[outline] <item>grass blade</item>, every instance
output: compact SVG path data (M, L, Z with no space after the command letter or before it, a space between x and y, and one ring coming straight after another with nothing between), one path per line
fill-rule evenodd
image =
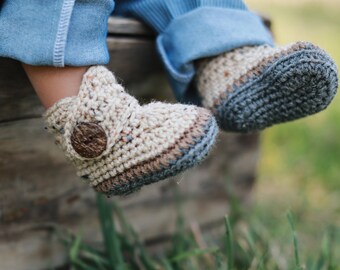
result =
M330 226L327 230L325 236L325 244L324 251L328 267L327 269L329 270L336 269L336 265L334 264L333 263L333 255L334 257L333 251L336 250L334 243L335 243L336 235L336 230L334 226Z
M164 268L164 270L174 270L174 269L171 265L169 261L165 258L164 257L161 261L162 265Z
M100 222L105 245L106 251L108 255L110 264L110 268L114 270L125 270L124 262L121 250L119 238L116 231L114 223L112 217L112 213L110 205L105 201L105 197L101 194L97 194L97 200L99 215Z
M110 266L110 265L109 261L96 253L86 249L85 247L82 247L82 249L80 252L80 257L86 260L94 262L98 267L98 269L102 270L105 269L105 266Z
M234 265L234 259L233 242L233 238L231 225L228 216L225 216L225 225L226 229L225 244L226 252L228 263L228 268L226 269L230 270L233 269Z
M287 217L292 231L293 237L294 248L295 264L297 269L303 269L301 266L300 262L299 249L297 236L295 228L295 226L292 213L290 211L287 213Z
M333 246L333 242L335 238L334 231L332 227L328 228L324 236L322 241L321 250L318 261L317 261L315 269L318 270L325 269L330 270L335 269L335 265L333 268L333 258L332 252L334 248Z
M81 242L81 236L79 235L78 234L76 238L72 244L71 248L70 249L69 256L72 263L76 262L77 261L79 257L78 256L80 248Z
M135 231L131 225L127 220L121 208L114 202L112 204L114 211L116 214L120 222L121 227L125 230L128 237L132 238L134 246L139 249L140 254L140 258L142 262L147 270L155 270L156 268L155 264L147 253L138 235Z

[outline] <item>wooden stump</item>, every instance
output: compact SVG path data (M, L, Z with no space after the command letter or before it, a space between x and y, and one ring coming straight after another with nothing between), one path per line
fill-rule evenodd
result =
M94 192L78 179L73 168L66 163L62 153L53 143L53 138L44 131L42 120L40 116L43 110L19 63L8 59L0 59L0 269L45 269L62 264L66 257L65 252L48 228L54 224L67 228L75 232L81 231L87 241L101 241ZM228 193L226 187L226 180L230 183L234 194L243 200L248 200L255 177L255 169L258 153L258 135L224 134L220 135L217 145L210 157L200 166L177 177L144 188L137 194L122 198L115 198L124 209L128 218L144 240L155 241L166 238L174 230L176 214L175 199L175 190L179 189L185 202L184 211L187 220L195 221L209 229L219 227L222 222L222 218L228 210ZM111 55L111 61L109 66L132 94L138 97L143 103L151 99L174 100L167 83L162 68L155 51L152 32L139 23L132 20L110 18L109 25L108 45Z

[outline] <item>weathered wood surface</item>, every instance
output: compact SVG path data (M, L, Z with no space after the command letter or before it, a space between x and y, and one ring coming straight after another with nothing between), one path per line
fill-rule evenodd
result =
M110 17L108 21L108 31L109 35L118 35L120 34L126 36L130 35L135 36L143 36L154 37L155 35L153 31L148 27L135 20L127 19L128 18L114 17Z
M118 77L125 85L129 86L134 84L137 85L141 82L146 82L152 73L160 73L162 68L155 51L153 39L141 39L134 37L127 38L127 37L122 38L108 37L107 41L110 52L111 61L108 66L111 70L115 72ZM0 122L37 117L41 116L43 109L28 80L24 72L19 63L10 59L0 58ZM151 94L153 91L147 90Z
M64 261L66 256L57 240L46 228L51 224L57 224L76 232L81 231L87 241L97 242L101 239L97 218L97 214L94 197L94 192L76 177L73 168L67 164L61 152L53 143L53 138L44 131L40 115L43 110L19 63L6 59L0 59L0 269L44 269L51 265L58 265ZM164 239L174 230L176 213L175 191L179 189L185 202L183 210L188 221L195 221L212 229L221 225L223 215L228 211L228 192L226 192L226 179L229 179L234 195L247 200L254 181L256 163L258 152L258 137L254 135L221 134L212 155L199 167L179 176L145 188L137 194L123 198L115 198L124 209L130 221L143 238L154 243L158 239ZM143 102L151 99L174 100L155 52L152 36L145 27L134 21L120 21L124 26L114 25L116 19L110 19L108 43L111 55L110 67L131 93L135 95ZM125 36L121 37L124 29L128 29ZM132 35L136 31L137 35Z

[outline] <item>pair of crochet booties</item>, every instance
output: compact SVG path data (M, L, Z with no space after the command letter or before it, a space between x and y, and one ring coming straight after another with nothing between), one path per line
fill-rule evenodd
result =
M286 47L272 48L267 46L245 47L208 59L201 60L198 64L196 83L204 108L191 105L169 104L157 102L141 106L136 99L125 92L112 73L102 66L91 67L84 75L78 96L63 99L50 108L44 115L48 130L55 135L57 143L77 169L78 175L90 184L96 191L111 195L121 195L128 194L144 186L177 174L197 164L205 158L215 141L218 130L217 122L223 130L244 132L257 131L274 124L294 120L320 111L327 107L337 91L337 69L332 59L322 50L309 43L297 43Z

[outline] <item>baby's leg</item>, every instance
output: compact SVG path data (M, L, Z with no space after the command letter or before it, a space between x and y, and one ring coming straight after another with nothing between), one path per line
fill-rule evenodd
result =
M36 92L45 108L47 109L60 100L67 97L77 96L78 94L82 79L84 74L89 67L65 67L61 68L44 66L35 66L24 64L22 64Z

